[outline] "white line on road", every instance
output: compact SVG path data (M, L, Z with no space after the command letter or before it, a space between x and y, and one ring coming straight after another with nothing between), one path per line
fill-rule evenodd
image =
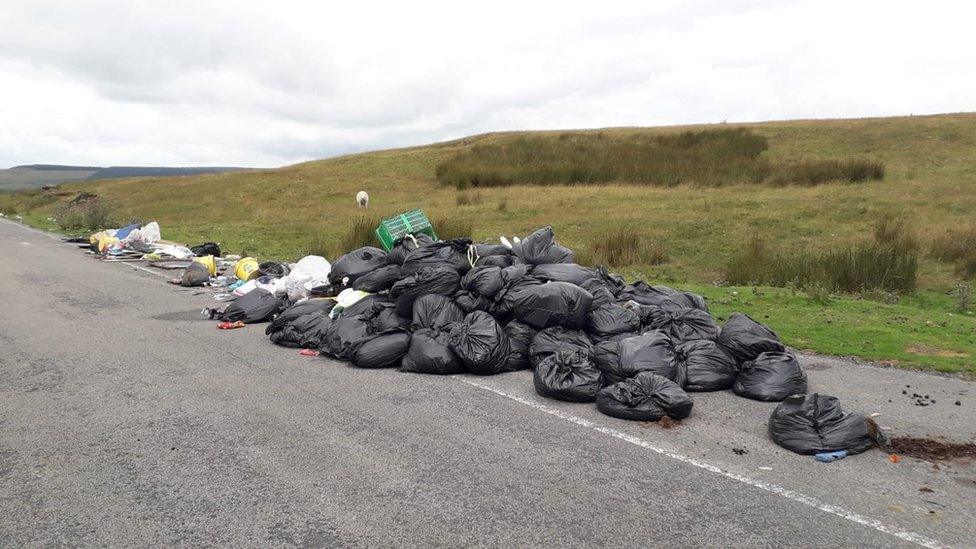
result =
M774 494L824 512L876 530L926 548L935 549L947 547L940 542L913 532L902 531L838 506L822 502L815 498L780 486L743 476L691 457L671 452L659 447L648 441L638 437L550 407L544 404L508 393L462 376L451 376L467 384L488 391L575 424L618 439L628 442L670 458Z

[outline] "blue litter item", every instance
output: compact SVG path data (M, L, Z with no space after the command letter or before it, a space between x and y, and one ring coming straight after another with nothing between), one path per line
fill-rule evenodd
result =
M841 451L818 453L813 456L818 461L827 463L839 460L845 458L849 453L845 450L839 450Z
M140 228L140 226L137 222L120 228L116 230L115 237L122 240L128 236L133 230Z

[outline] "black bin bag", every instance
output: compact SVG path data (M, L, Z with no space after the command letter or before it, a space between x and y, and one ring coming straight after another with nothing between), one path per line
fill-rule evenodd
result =
M408 318L412 317L413 304L416 299L422 296L432 294L447 296L453 296L460 288L460 276L457 271L447 265L436 265L422 268L396 282L390 290L390 297L395 300L397 313L402 317Z
M426 328L418 328L411 336L409 349L401 362L401 370L406 372L441 375L450 375L466 372L464 365L450 347L449 342L449 333L438 329Z
M591 268L581 266L575 263L557 263L555 264L548 264L536 265L532 270L532 275L541 280L548 282L567 282L576 285L580 285L585 281L596 276L596 271Z
M208 268L199 262L193 261L184 270L181 276L180 283L182 287L198 287L203 286L209 282L211 278Z
M790 352L766 352L761 354L754 360L743 363L732 390L738 395L755 400L770 402L783 400L790 395L807 393L807 377L795 356Z
M766 325L757 322L747 315L742 313L733 313L726 322L716 340L730 355L740 363L754 359L764 352L784 352L785 348L774 331Z
M482 311L476 311L467 315L463 321L454 325L451 329L449 339L450 347L461 360L469 372L480 375L493 375L503 371L508 358L510 348L508 338L504 330L491 315Z
M675 342L680 342L705 339L714 341L719 335L720 329L709 313L696 308L661 308L650 306L651 313L645 313L644 320L644 325L650 328L663 331L669 335Z
M357 348L352 360L355 365L362 368L390 368L400 366L402 358L407 354L411 341L411 335L404 330L397 329L368 338Z
M381 249L366 246L357 249L343 255L333 264L328 277L329 282L335 286L345 285L350 286L361 276L386 265L387 261L387 254Z
M586 353L575 350L561 350L545 358L541 363L536 366L533 377L534 385L537 393L548 398L574 402L592 402L601 388L601 381L600 372L592 363Z
M429 236L423 233L419 233L416 235L409 235L401 238L395 241L393 246L387 256L387 263L393 265L402 265L407 255L414 250L434 243L433 239Z
M413 305L412 328L421 328L449 329L451 325L464 320L465 314L451 298L442 295L430 294L421 296L415 300Z
M469 291L489 299L493 299L498 292L502 289L505 283L502 274L502 268L493 266L476 266L466 273L461 280L461 288Z
M619 369L615 372L605 372L612 382L616 382L626 378L632 377L640 372L649 371L665 377L682 385L684 381L682 376L683 372L677 367L674 343L668 335L660 331L650 331L643 334L620 341L619 351Z
M462 275L472 268L468 256L468 249L471 244L471 240L466 238L459 238L445 241L439 241L417 249L407 254L401 268L401 276L410 276L422 268L434 266L446 266L454 269Z
M584 328L593 299L591 294L578 286L563 282L550 282L522 290L514 297L514 315L520 320L538 329L542 329L558 325L574 328Z
M551 225L537 230L514 245L512 252L526 264L537 265L559 263L573 263L576 259L573 251L556 243Z
M642 372L632 377L604 388L596 396L596 404L599 411L607 415L623 419L641 421L656 421L665 416L675 419L685 419L692 413L693 399L674 382L652 372Z
M296 304L289 307L277 315L268 325L265 332L273 343L286 347L299 348L319 348L330 320L328 314L335 305L335 301L327 299L311 299Z
M533 368L550 356L561 350L571 350L581 352L589 356L591 351L591 342L589 338L584 332L561 326L554 326L537 332L533 337L529 349L530 364Z
M352 289L363 291L370 293L378 293L390 289L395 282L400 279L400 266L395 265L385 265L358 277L352 285Z
M534 328L514 319L505 326L505 331L510 343L510 348L509 355L503 371L514 371L532 368L532 364L530 360L529 352L532 341L537 332Z
M489 311L492 305L491 301L484 297L468 290L460 290L454 297L455 302L466 314L474 311Z
M620 334L638 331L641 326L639 317L637 313L620 305L612 303L591 309L587 316L586 331L595 338L604 339Z
M601 371L602 377L602 382L604 386L612 384L623 380L626 377L620 372L619 357L619 341L609 340L596 342L591 349L591 359L594 365Z
M341 315L330 323L319 350L339 360L351 360L357 363L357 353L363 345L375 338L386 335L406 332L409 321L396 315L394 303L380 296L368 296L343 311ZM368 352L359 356L357 365L365 367L387 367L388 363L381 366L366 366L367 362L384 363L386 356L381 353L376 353L376 347L371 347ZM401 355L407 351L403 347Z
M684 390L694 392L702 392L726 390L732 387L736 379L737 363L723 348L713 341L703 339L678 344L675 348L675 357L676 367L684 373L678 376L684 378Z
M267 322L284 309L287 303L287 296L278 297L270 292L259 288L251 291L246 294L235 299L231 304L226 307L221 315L219 320L231 322L242 321L247 324Z
M807 455L844 450L849 454L861 453L874 445L879 435L877 428L863 415L843 411L839 401L836 397L814 393L806 395L795 395L788 397L773 410L768 423L770 437L777 444L796 453Z
M708 312L707 304L702 296L690 292L678 291L663 285L652 286L641 280L626 286L617 294L617 299L621 301L634 301L640 304L668 308L695 308Z

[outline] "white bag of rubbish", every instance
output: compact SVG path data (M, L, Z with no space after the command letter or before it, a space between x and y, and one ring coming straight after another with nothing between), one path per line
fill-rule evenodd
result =
M153 221L143 226L140 230L142 240L147 244L153 244L161 240L161 235L160 228L157 222Z
M294 302L309 296L307 288L327 284L329 274L331 270L331 264L324 257L311 255L303 258L293 265L289 274L284 278L286 291L289 299Z

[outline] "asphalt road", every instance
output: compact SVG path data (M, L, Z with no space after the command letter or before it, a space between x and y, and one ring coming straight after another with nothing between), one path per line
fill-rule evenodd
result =
M213 299L207 294L168 285L156 274L95 260L45 234L0 219L0 254L5 275L0 285L0 541L5 546L43 545L426 546L973 546L976 539L976 465L960 463L933 465L913 458L894 464L876 449L829 465L787 452L768 440L765 423L773 406L722 393L696 394L694 415L672 430L602 416L592 404L570 404L537 397L527 372L488 377L412 375L392 370L365 370L271 345L260 326L222 332L196 314ZM813 390L835 394L851 409L882 414L878 421L894 433L971 439L976 428L976 393L973 382L818 357L804 357ZM916 407L901 392L907 385L938 400L934 406Z

